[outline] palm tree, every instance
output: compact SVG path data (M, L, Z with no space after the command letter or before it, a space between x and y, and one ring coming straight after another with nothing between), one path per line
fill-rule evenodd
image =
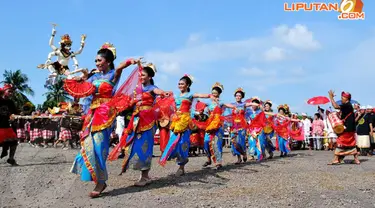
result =
M34 96L34 92L28 84L29 79L28 79L27 75L22 73L21 70L17 70L14 72L10 70L5 70L5 71L3 75L4 79L5 80L0 82L0 83L11 84L13 87L15 91L13 99L16 104L17 107L20 108L27 102L29 102L29 100L26 95Z
M53 107L57 106L57 104L61 102L72 101L72 99L67 92L63 89L64 82L62 79L58 79L55 85L49 85L45 88L49 91L42 95L46 96L46 100L43 104L43 109L45 110L49 108L53 108Z

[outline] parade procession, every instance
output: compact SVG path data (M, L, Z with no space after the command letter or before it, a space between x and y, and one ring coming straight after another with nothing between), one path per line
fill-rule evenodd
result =
M153 207L149 200L157 200L155 207L278 207L303 207L337 207L339 202L320 204L319 199L334 198L334 191L352 190L345 185L352 172L373 170L371 157L375 152L375 107L363 104L350 85L343 83L340 89L318 87L299 93L297 88L271 88L279 93L271 94L261 88L277 86L277 79L261 82L262 71L255 68L242 70L242 76L248 75L248 83L233 81L230 77L220 76L220 69L207 76L206 72L181 67L168 75L167 67L178 67L172 60L186 60L193 67L206 64L196 55L192 58L186 58L188 51L206 50L204 44L197 50L193 49L197 43L192 38L180 55L153 53L132 56L131 49L135 43L128 47L118 47L116 34L110 35L114 40L104 41L85 27L66 33L60 33L70 26L62 20L61 24L52 23L49 38L37 39L35 44L43 45L44 55L26 70L13 70L18 67L15 62L12 70L4 70L0 86L0 145L1 149L0 172L6 180L14 177L16 182L9 182L2 189L5 198L0 198L0 207L23 207L44 206L61 207L120 207L128 204L132 207ZM29 84L34 72L44 75L37 77L38 86L31 89ZM222 57L212 51L207 59L217 56L223 59L237 52L227 52ZM358 207L366 207L368 199L360 198ZM306 194L303 187L305 182L314 190ZM44 102L35 102L34 94L44 98ZM120 195L129 195L122 205ZM48 30L48 21L43 32L39 31L38 37ZM26 196L24 201L12 195ZM356 206L352 201L341 204ZM296 107L295 102L303 103L301 107ZM43 194L49 199L42 203ZM217 42L217 49L224 47ZM167 59L164 65L159 59ZM240 43L250 44L251 40ZM143 54L138 51L133 54ZM87 59L94 61L90 64Z

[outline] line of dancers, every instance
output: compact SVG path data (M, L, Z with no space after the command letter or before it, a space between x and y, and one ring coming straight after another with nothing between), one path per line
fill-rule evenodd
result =
M234 91L235 103L224 103L220 98L224 90L224 86L218 82L213 85L210 92L204 93L191 92L193 78L189 75L183 75L178 82L179 93L174 95L172 92L163 90L156 86L153 79L157 72L155 65L151 63L144 63L141 58L124 60L116 68L113 62L116 58L116 49L111 43L105 43L99 50L95 59L96 69L89 72L85 69L79 69L77 60L75 56L81 53L85 43L86 35L82 35L80 49L76 52L70 51L72 43L68 34L62 36L59 49L53 45L53 39L56 33L53 27L50 43L53 52L49 53L47 62L37 67L43 69L48 69L51 73L47 85L53 84L56 76L66 76L64 83L64 89L77 100L84 98L85 112L80 142L81 149L74 161L71 172L80 175L82 181L93 181L96 185L89 195L93 198L99 197L107 186L108 174L106 166L107 160L113 161L118 159L121 153L125 153L122 162L121 173L125 173L130 167L140 172L140 178L134 185L143 187L152 182L149 174L152 160L155 130L159 127L162 139L162 154L158 162L164 167L168 160L175 159L178 167L176 176L181 176L185 174L185 167L189 161L189 148L192 142L203 144L207 157L203 167L214 165L218 169L223 168L223 149L224 123L230 124L231 148L232 154L237 157L236 165L247 161L249 156L253 159L260 161L266 157L266 151L272 159L274 150L279 149L281 158L287 156L290 151L289 139L304 140L302 122L291 114L288 104L278 106L276 114L272 110L272 102L268 100L263 102L260 98L256 97L243 101L246 92L240 87ZM354 140L353 125L354 114L350 103L351 95L345 92L341 94L342 100L340 105L334 101L334 92L330 90L329 95L333 107L341 110L341 118L345 123L345 132L338 137L333 164L341 163L345 155L354 155L356 164L359 164ZM3 147L2 158L9 154L7 162L13 165L17 165L14 156L17 145L16 135L10 126L11 115L18 112L10 98L13 91L12 86L5 85L0 91L0 143ZM130 117L118 143L110 152L110 141L117 115L125 111L130 113ZM136 66L125 82L117 89L123 70L132 65ZM74 62L75 71L69 72L68 63L71 58ZM58 57L57 62L51 62L52 55ZM276 136L276 146L271 141L272 136ZM226 109L230 109L230 113L226 115ZM81 72L81 76L72 76ZM191 115L196 111L198 112L195 116Z
M202 137L207 159L203 167L214 165L218 169L223 168L223 149L224 123L229 123L231 132L231 145L232 154L237 157L236 165L247 161L249 156L258 161L264 160L268 151L269 159L273 157L274 150L279 149L281 158L287 156L290 151L289 143L290 139L304 140L302 122L290 113L288 105L281 105L277 107L277 113L272 112L272 102L268 100L263 102L260 98L256 97L243 101L246 92L240 87L234 91L235 103L225 103L219 98L224 91L224 86L218 82L213 85L210 93L191 93L193 78L185 73L178 82L179 93L174 95L172 92L163 90L156 86L153 79L157 72L155 65L142 62L142 59L128 59L115 67L113 62L116 57L116 49L111 43L105 43L97 53L95 61L97 69L79 76L69 78L64 81L64 89L76 99L85 98L87 112L84 116L83 126L80 141L81 149L74 162L70 172L80 174L82 181L93 181L96 185L89 195L93 198L99 197L107 186L108 174L106 166L107 160L117 160L122 152L125 153L122 161L121 173L125 173L130 167L140 172L140 179L133 185L143 187L152 182L149 174L153 155L154 135L157 128L164 132L162 137L169 137L162 146L162 154L158 162L164 167L169 160L175 159L178 167L176 176L181 176L185 174L185 167L189 161L189 149L191 141L201 143ZM355 164L360 164L355 146L355 140L353 130L355 126L353 109L350 103L351 95L346 92L342 92L340 106L334 99L334 92L330 90L329 95L333 107L341 110L341 119L345 124L345 131L338 136L334 159L331 164L337 165L341 163L346 155L353 155ZM1 157L9 156L7 162L13 165L17 165L14 156L17 145L16 135L9 124L12 115L17 113L14 103L9 99L14 91L11 85L5 85L0 91L1 96L0 103L0 144L4 148ZM124 112L130 112L130 117L118 143L110 152L110 142L117 115ZM137 65L125 82L117 89L123 70L132 65ZM274 146L270 139L276 135L276 145ZM207 99L207 104L201 100ZM232 111L227 115L226 110ZM193 116L194 111L198 113Z
M141 59L128 59L115 67L113 63L116 57L116 50L112 44L106 42L98 52L95 60L97 69L96 73L65 80L64 89L76 99L88 97L91 102L84 121L81 138L81 150L74 162L71 172L80 174L83 181L94 181L96 185L90 196L94 198L100 196L107 186L108 175L106 167L107 159L111 161L119 159L121 152L125 152L120 173L126 172L131 166L134 170L140 171L140 178L134 186L144 186L151 183L150 172L153 153L154 135L159 123L161 134L170 138L162 146L162 154L158 162L163 166L170 160L175 159L178 167L176 176L181 176L185 174L185 167L189 161L189 149L191 139L198 142L203 137L204 148L208 159L203 165L205 167L213 165L218 169L223 167L223 150L224 122L230 123L231 128L232 152L237 158L236 164L247 161L247 151L252 158L260 161L265 157L267 151L272 159L274 149L279 149L282 157L287 156L290 151L289 144L289 138L293 136L298 137L296 130L291 128L293 122L300 123L299 119L291 118L288 105L279 105L277 114L272 112L272 102L268 100L264 102L258 97L254 97L244 102L245 92L241 87L234 91L236 101L232 103L223 103L220 98L224 90L223 84L216 82L209 93L193 93L191 89L194 79L189 75L183 75L178 83L179 93L175 95L171 92L160 89L155 84L153 79L157 72L155 65L151 63L142 63ZM122 111L131 111L131 116L117 146L110 152L109 146L110 136L113 130L116 116ZM136 67L119 89L116 89L123 70L131 65L136 65ZM275 133L277 138L276 147L272 144L271 139ZM231 113L225 115L225 109L230 109ZM207 103L196 99L207 99ZM246 146L246 139L249 145L248 152ZM165 120L170 121L160 125ZM197 116L193 116L196 110Z

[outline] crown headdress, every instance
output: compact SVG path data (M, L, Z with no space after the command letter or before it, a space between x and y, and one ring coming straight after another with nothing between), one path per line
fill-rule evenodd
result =
M287 112L289 112L289 106L286 104L282 105L280 105L278 106L278 110L282 108L283 109Z
M271 100L266 100L264 104L269 104L271 107L272 105L273 104Z
M61 36L61 39L60 44L64 44L69 45L70 44L71 46L72 42L69 35L68 34L64 34L66 35Z
M252 102L254 100L259 100L257 101L261 102L260 98L257 96L255 96L251 98Z
M116 49L114 45L111 43L107 42L103 44L100 49L106 49L110 50L113 54L115 59L116 59Z
M240 92L245 93L245 90L244 92L243 88L240 87L236 89L234 93Z
M212 87L212 89L216 87L217 87L223 91L224 89L223 85L218 82L216 82Z
M149 63L144 66L142 67L147 67L152 69L156 75L157 70L155 65L153 63Z
M191 81L193 84L194 77L188 74L184 74L183 78L184 77L188 77Z

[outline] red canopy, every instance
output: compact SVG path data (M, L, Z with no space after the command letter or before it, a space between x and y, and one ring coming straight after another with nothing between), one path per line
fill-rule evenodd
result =
M330 101L327 97L323 96L319 96L311 98L307 101L307 104L312 105L321 105L329 103Z

